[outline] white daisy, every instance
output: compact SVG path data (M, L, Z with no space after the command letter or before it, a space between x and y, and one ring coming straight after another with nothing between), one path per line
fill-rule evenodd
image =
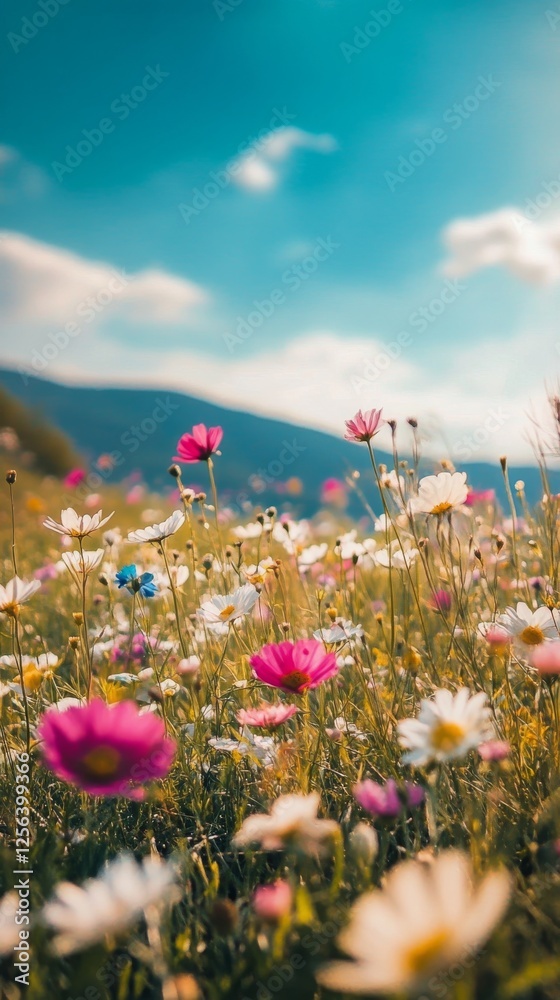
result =
M67 535L73 537L83 537L93 533L108 522L115 512L103 518L102 510L93 515L84 514L80 516L73 508L68 508L61 511L60 519L60 523L55 521L50 515L44 522L44 526L62 535Z
M276 850L291 846L295 846L307 853L314 853L320 848L324 841L338 831L338 825L335 821L318 819L317 814L321 798L317 792L306 796L294 794L280 796L272 805L270 814L258 814L247 817L233 839L233 845L240 847L259 842L263 850Z
M328 543L322 543L320 544L315 544L303 549L297 557L298 565L301 567L309 567L322 560L328 551Z
M181 510L175 510L167 519L162 522L153 524L143 529L139 529L129 532L127 538L128 542L155 542L160 541L175 534L183 524L185 520L185 513Z
M479 949L488 938L506 909L511 889L511 878L505 871L492 871L475 887L470 859L460 851L443 851L429 866L410 860L397 865L388 876L382 889L367 893L352 908L350 922L338 939L339 946L354 960L331 963L318 973L319 982L333 991L364 994L387 994L416 992L437 972L448 968Z
M42 918L56 933L54 948L57 954L64 955L84 949L110 935L118 934L140 918L143 910L151 904L176 901L178 891L174 885L177 875L171 865L153 857L147 857L139 864L129 855L124 854L108 864L97 879L88 879L82 887L69 882L60 883L55 890L54 898L46 904L42 912Z
M432 700L426 699L422 701L418 718L402 720L398 725L399 743L409 751L403 758L403 763L422 766L434 761L446 761L465 756L469 751L494 735L490 719L490 710L486 705L486 695L483 691L472 695L468 689L462 687L455 695L447 689L437 689Z
M246 583L231 594L225 595L216 595L201 605L197 612L198 617L209 625L225 624L249 613L255 605L259 595L253 584Z
M26 603L38 590L41 586L40 580L34 580L29 582L21 579L16 575L4 586L0 585L0 612L13 617L17 615L20 605Z
M558 611L552 610L545 606L541 606L535 610L531 609L525 602L519 602L515 609L510 607L497 617L496 623L503 629L509 638L513 640L518 652L527 654L548 639L559 639L560 617Z
M419 550L413 547L404 545L402 549L397 541L394 541L389 548L380 549L375 553L374 558L376 565L385 568L394 568L403 571L410 567L415 563L419 556Z
M361 638L365 634L361 624L355 625L349 620L345 620L341 617L337 617L333 625L327 628L322 628L313 632L313 637L318 640L327 643L337 643L346 641L352 638Z
M81 586L81 577L86 577L102 562L104 555L104 549L89 551L81 551L76 550L62 554L61 559L65 566L69 571L77 583Z
M297 554L305 547L310 538L310 534L309 523L305 520L298 522L288 520L284 521L277 521L274 525L272 533L272 537L281 544L289 554Z
M422 513L440 515L462 506L466 501L468 493L468 488L466 484L467 474L459 472L443 472L438 474L425 477L419 482L418 495L411 500L409 506L410 513Z
M232 529L232 534L237 538L243 540L248 540L258 538L264 533L269 533L272 529L272 525L269 523L262 525L258 522L251 522L245 525L238 525Z

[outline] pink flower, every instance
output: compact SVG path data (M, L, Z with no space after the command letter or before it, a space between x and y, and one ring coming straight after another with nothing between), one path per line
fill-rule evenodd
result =
M497 740L491 740L479 745L478 750L479 754L484 761L494 762L498 762L506 758L509 754L511 750L509 742Z
M177 454L173 461L184 461L188 463L194 463L208 460L212 454L216 452L223 437L223 430L220 426L208 428L202 423L192 427L192 433L184 433L177 444Z
M345 421L347 432L344 439L357 442L368 442L374 437L386 422L382 417L382 409L378 410L372 409L364 412L360 409L355 415L353 419Z
M548 676L560 674L560 640L552 640L542 643L539 647L534 649L531 658L531 663L541 676Z
M354 798L366 811L375 816L390 818L396 817L406 808L412 809L417 807L424 801L424 790L419 786L406 782L400 786L392 779L388 779L383 785L367 779L355 785L354 790Z
M338 672L335 653L327 653L322 643L314 639L301 639L296 642L284 641L277 644L265 645L258 654L253 655L250 660L254 675L263 682L289 692L300 694L307 690L315 688Z
M236 717L240 725L266 728L279 726L287 721L300 710L295 705L269 704L264 703L258 708L242 709L237 713Z
M86 471L80 468L75 468L68 473L64 478L63 482L64 486L71 488L76 487L81 484L86 477Z
M452 597L450 593L442 589L440 589L432 594L428 601L429 606L434 610L443 614L450 610L452 603Z
M470 489L465 500L465 505L471 507L477 504L492 504L495 500L495 489L478 490Z
M42 742L43 764L63 780L93 795L104 796L122 796L141 800L146 795L139 783L165 777L169 772L175 753L175 742L165 737L163 721L151 713L139 715L136 705L130 701L122 701L109 708L101 699L94 699L90 704L71 708L62 713L50 710L43 714L38 730L38 737Z
M479 634L483 636L493 652L499 652L506 648L512 639L503 627L494 623L481 622L478 627Z
M289 914L292 906L293 893L289 882L278 880L270 885L258 886L253 895L253 908L257 916L263 920L272 923L276 923Z

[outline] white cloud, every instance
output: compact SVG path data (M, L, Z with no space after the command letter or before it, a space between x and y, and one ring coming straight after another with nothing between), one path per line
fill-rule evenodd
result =
M560 282L560 217L532 220L515 208L503 208L494 212L479 216L455 220L448 225L443 233L443 240L450 254L443 267L446 274L453 277L462 277L484 268L501 265L523 281L539 285L550 285Z
M104 262L91 261L76 254L17 233L0 232L0 289L2 293L0 316L4 322L24 327L33 325L36 332L55 327L62 327L68 322L76 319L76 312L85 309L91 296L101 321L115 314L138 323L179 324L191 319L194 310L209 299L204 289L192 282L158 269L148 269L131 275Z
M373 338L353 337L327 331L305 332L287 345L269 348L252 357L212 356L194 351L161 352L140 348L132 352L110 340L79 338L39 375L80 383L128 385L174 389L230 407L329 431L340 437L344 432L344 421L359 408L383 407L386 416L398 419L403 452L411 446L405 418L415 415L427 439L424 450L434 458L451 457L458 467L465 461L497 461L503 453L512 461L533 461L526 435L530 427L528 413L532 403L543 404L542 349L532 336L519 337L505 353L498 342L488 345L492 355L501 359L501 377L495 385L476 382L476 358L466 350L451 362L448 370L435 376L428 365L423 370L405 354L378 370L384 344ZM389 435L383 431L378 447L389 448Z
M7 204L13 204L25 200L38 198L45 193L49 186L49 180L40 168L30 163L13 147L6 145L0 145L0 203Z
M235 183L249 190L257 191L268 190L276 186L280 182L281 172L276 164L287 161L294 151L299 148L326 154L336 150L337 144L333 136L326 134L313 134L293 126L284 126L270 132L262 139L257 142L245 153L238 158L231 171Z

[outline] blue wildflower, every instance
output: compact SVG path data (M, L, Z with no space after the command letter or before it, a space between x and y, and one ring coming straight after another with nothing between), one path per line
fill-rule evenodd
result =
M131 564L124 567L117 572L115 579L119 589L126 588L131 594L140 593L144 598L154 597L158 590L157 586L154 582L154 574L145 572L138 576L136 564Z

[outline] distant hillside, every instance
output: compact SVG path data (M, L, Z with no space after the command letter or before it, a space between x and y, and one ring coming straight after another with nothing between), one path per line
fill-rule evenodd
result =
M351 469L367 472L369 465L367 450L344 440L328 434L275 420L227 409L183 394L149 389L71 387L36 378L25 381L15 372L0 369L0 385L64 432L91 469L100 455L112 455L116 466L106 480L116 482L139 470L145 483L155 488L167 489L173 484L167 473L179 437L195 423L224 426L223 454L217 461L217 476L221 492L227 491L231 502L241 504L245 496L253 503L275 503L283 498L276 495L278 485L295 476L304 484L301 496L291 497L299 513L311 513L317 508L321 483L329 477L343 477ZM466 463L460 467L468 472L470 485L475 488L494 488L503 499L503 483L500 469L485 463ZM538 470L533 467L518 467L511 470L512 481L523 478L529 499L536 500L542 493ZM185 481L207 487L205 469L199 466L185 467ZM362 482L371 501L374 496L369 477ZM392 467L392 459L380 451L378 459ZM432 470L426 462L426 473ZM379 511L379 501L373 505Z

